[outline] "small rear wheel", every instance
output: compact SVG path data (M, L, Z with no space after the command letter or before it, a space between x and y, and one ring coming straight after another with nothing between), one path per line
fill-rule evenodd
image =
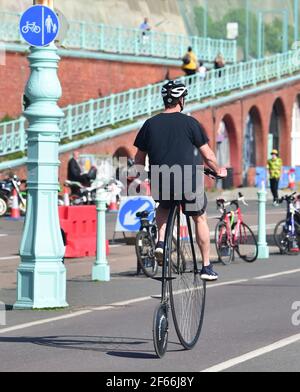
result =
M168 341L169 328L168 315L168 304L160 304L157 308L154 315L153 324L153 339L154 343L155 351L159 358L163 358L167 351Z

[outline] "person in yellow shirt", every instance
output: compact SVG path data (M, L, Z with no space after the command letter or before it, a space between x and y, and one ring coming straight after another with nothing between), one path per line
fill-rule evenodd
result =
M283 164L282 160L279 156L279 152L277 150L273 150L272 153L272 159L268 161L268 168L270 176L270 180L271 190L273 195L274 201L274 205L278 204L279 197L278 192L280 179L282 174L282 170Z
M184 56L182 60L183 62L182 68L186 75L187 76L195 75L198 69L198 60L196 55L193 51L192 47L189 47L187 52L185 56Z

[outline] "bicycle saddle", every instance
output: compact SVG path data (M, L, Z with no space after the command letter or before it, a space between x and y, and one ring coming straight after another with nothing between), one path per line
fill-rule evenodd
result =
M136 214L136 217L139 218L144 219L149 217L150 213L151 212L145 211L144 212L140 212Z

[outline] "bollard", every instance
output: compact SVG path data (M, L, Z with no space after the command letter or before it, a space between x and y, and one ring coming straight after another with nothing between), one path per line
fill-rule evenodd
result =
M267 193L265 183L266 182L262 181L262 187L260 191L258 192L259 212L258 236L258 259L269 259L269 248L267 243L266 224L266 213Z
M105 190L101 189L97 191L97 197L96 201L97 205L97 256L92 272L92 281L110 282L110 266L109 266L106 254L106 212L107 194Z

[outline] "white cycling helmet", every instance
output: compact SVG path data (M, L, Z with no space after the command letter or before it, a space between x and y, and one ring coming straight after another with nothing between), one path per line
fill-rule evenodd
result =
M164 100L164 102L170 104L177 103L181 97L186 97L188 94L188 90L184 83L183 83L179 81L170 81L162 87L162 96Z

